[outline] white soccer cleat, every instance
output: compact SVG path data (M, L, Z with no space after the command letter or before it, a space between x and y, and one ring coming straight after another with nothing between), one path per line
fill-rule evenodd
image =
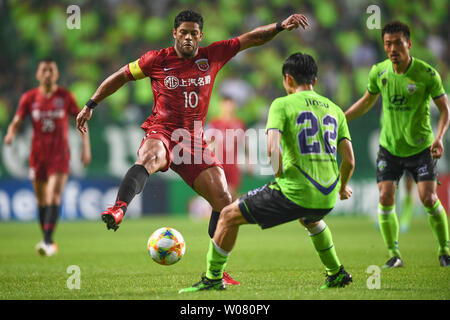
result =
M52 256L56 254L58 250L56 243L48 244L46 244L43 240L36 245L36 249L39 255L44 256Z

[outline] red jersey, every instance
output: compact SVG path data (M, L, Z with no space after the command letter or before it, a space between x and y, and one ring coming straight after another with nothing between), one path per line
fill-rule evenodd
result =
M201 121L201 128L203 127L206 117L215 78L220 69L234 56L239 52L240 44L237 38L215 42L206 47L199 47L197 56L191 59L179 58L173 46L158 51L154 50L147 52L134 62L127 65L126 72L130 79L135 80L147 77L151 79L154 102L152 113L142 125L142 129L146 130L155 124L163 125L167 128L173 130L179 128L183 128L194 134L194 121Z
M56 161L68 160L70 156L68 140L68 119L69 115L76 116L80 111L71 93L65 89L58 86L57 90L47 99L38 88L30 90L23 94L20 100L16 115L23 119L29 114L31 118L33 129L31 150L30 157L30 164L32 165L37 162L49 159Z
M222 150L217 150L216 152L216 156L221 153L222 157L222 161L223 165L230 165L237 166L238 142L242 145L244 142L245 130L246 128L244 122L237 118L228 121L218 118L210 121L207 125L208 129L213 129L218 130L221 134L213 134L214 138L214 144L216 148L221 148Z

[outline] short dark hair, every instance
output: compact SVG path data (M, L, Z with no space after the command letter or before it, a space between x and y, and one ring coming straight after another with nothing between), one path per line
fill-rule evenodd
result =
M291 75L294 78L298 85L310 84L312 85L317 77L318 69L317 65L312 56L298 52L288 57L285 61L282 68L282 73L284 77L287 74Z
M202 31L203 25L203 17L198 13L191 10L184 10L177 15L174 21L174 27L175 31L183 22L194 22L198 24L200 29L200 31Z
M382 35L382 40L384 40L384 36L386 33L391 34L401 32L409 42L410 38L410 31L409 26L399 21L394 21L387 24L383 27L381 37Z

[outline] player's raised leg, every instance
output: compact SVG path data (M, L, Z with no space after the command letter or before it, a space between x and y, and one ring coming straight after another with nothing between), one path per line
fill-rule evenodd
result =
M440 265L445 267L450 265L449 235L447 215L436 193L436 181L420 181L418 184L418 188L419 196L424 206L428 216L428 221L434 235L438 243L438 253Z
M225 175L223 169L217 166L213 166L202 171L194 181L193 186L194 190L208 201L213 209L210 218L208 232L211 239L214 237L221 210L226 206L232 202L232 197L229 191ZM223 277L225 285L239 285L240 283L232 278L226 271Z
M142 144L138 152L138 158L134 165L129 169L122 181L119 188L115 204L102 213L102 219L106 224L108 229L112 229L117 230L121 222L129 204L135 196L142 191L150 175L168 166L167 151L162 141L158 139L148 138Z
M399 228L398 220L395 209L395 194L397 187L395 181L391 180L386 180L378 183L379 194L378 215L380 230L385 244L388 250L390 258L382 268L399 267L403 266L398 244Z

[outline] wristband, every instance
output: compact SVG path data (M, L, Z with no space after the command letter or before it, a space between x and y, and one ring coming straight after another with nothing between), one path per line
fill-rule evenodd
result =
M86 104L87 107L91 109L94 109L97 105L97 103L91 99L89 99Z
M284 29L282 26L282 21L278 21L280 22L277 22L276 26L276 30L279 31L283 31Z

